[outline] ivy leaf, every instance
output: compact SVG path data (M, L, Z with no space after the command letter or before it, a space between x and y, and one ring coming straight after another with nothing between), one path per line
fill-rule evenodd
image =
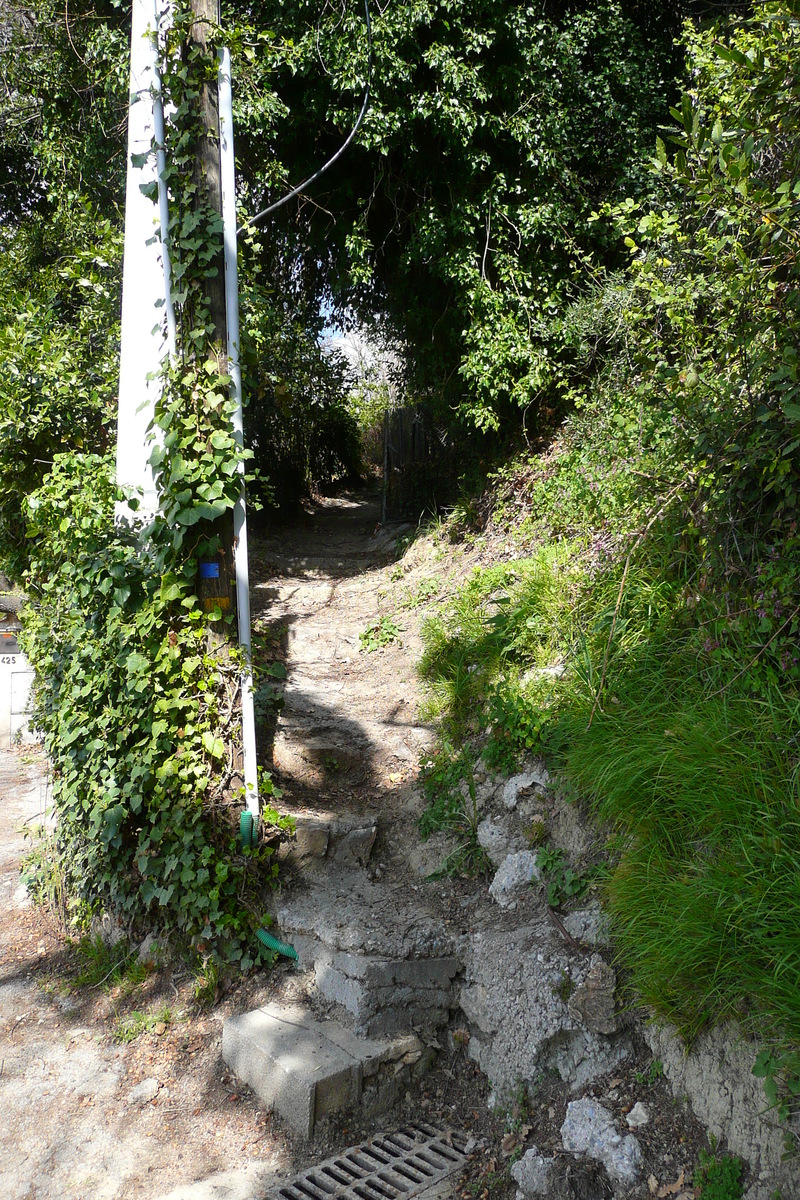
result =
M272 663L264 669L263 673L268 676L280 679L287 679L287 670L283 663L277 661Z
M182 587L175 581L168 582L166 579L162 581L161 590L161 599L163 603L169 603L180 598L182 594Z
M204 731L202 738L202 743L204 748L211 757L218 760L224 759L225 755L225 746L221 739L217 737L210 731Z
M202 519L202 514L200 510L200 506L191 506L179 509L174 519L178 525L185 526L192 526Z

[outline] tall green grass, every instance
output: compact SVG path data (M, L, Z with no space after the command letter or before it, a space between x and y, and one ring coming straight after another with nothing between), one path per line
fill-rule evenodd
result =
M747 670L749 648L730 637L723 657L709 651L698 613L687 607L687 581L651 549L626 565L614 560L599 569L584 543L541 550L528 561L480 573L426 627L421 672L450 731L470 732L481 723L492 727L485 755L507 766L526 749L545 753L566 790L587 802L597 821L599 838L614 834L610 868L604 891L620 961L625 965L633 994L672 1021L689 1041L705 1027L731 1018L785 1045L800 1046L800 702L793 690L762 681L756 691ZM561 674L540 670L553 662L564 668Z
M621 835L624 848L605 888L618 950L638 996L672 1020L690 1041L705 1025L733 1017L760 1029L762 1022L800 1045L800 801L797 758L798 702L778 693L759 699L700 673L690 645L662 643L645 651L611 679L615 702L592 716L585 700L573 694L545 732L563 781L588 801L599 821Z
M422 626L424 650L418 669L428 688L428 715L438 717L456 734L475 727L475 719L487 690L500 671L518 664L546 666L557 655L566 630L572 625L575 586L582 574L577 547L560 544L544 548L529 559L476 570L466 584Z

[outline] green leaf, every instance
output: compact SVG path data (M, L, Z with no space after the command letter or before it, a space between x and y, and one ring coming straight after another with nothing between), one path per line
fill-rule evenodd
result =
M221 760L225 758L225 746L223 742L210 731L204 731L202 738L202 744L207 753L214 759Z
M161 586L161 600L165 603L169 603L180 598L182 595L183 589L176 581L168 582L164 579Z

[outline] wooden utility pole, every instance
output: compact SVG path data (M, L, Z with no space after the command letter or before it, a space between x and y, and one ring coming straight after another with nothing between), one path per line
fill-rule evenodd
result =
M170 28L171 14L154 0L132 0L131 89L126 206L121 368L117 456L117 481L144 494L136 516L151 517L158 512L159 500L151 468L148 435L163 382L159 373L167 355L176 356L176 324L171 292L170 213L167 185L164 114L162 106L157 34ZM232 510L216 521L197 522L192 533L220 549L199 564L196 592L207 615L220 611L228 620L207 621L207 646L222 663L232 668L230 650L240 641L249 665L250 632L247 575L247 536L243 494L236 508L236 526ZM229 55L222 53L225 74L209 71L198 99L200 131L192 172L197 204L220 215L235 201ZM212 275L205 279L201 305L202 321L213 330L203 354L214 362L220 375L233 377L231 396L237 403L231 432L242 442L241 387L238 359L238 295L236 283L235 213L228 213L228 244L220 244ZM243 756L234 766L242 775L252 834L257 833L259 806L251 671L248 664L240 673L238 666L226 672L232 682L240 674ZM191 20L189 39L206 60L219 26L219 0L189 0ZM226 156L221 155L218 82L222 80ZM160 329L159 308L164 305L166 336L153 336L154 325ZM157 239L153 237L156 216L150 195L154 187L158 195ZM240 558L235 563L236 529L240 537ZM120 505L119 515L130 520L132 511Z
M197 591L206 611L211 612L218 606L225 615L236 613L233 513L229 511L215 521L199 524L197 529L211 537L216 536L222 544L218 556L201 563ZM203 128L196 160L194 180L199 196L222 216L222 196L220 158L220 130L217 83L215 78L203 81L200 98L200 111ZM227 329L223 248L221 244L213 264L216 268L216 275L206 279L206 291L214 333L213 352L221 374L227 374ZM191 30L191 40L207 52L212 31L218 28L220 20L220 0L190 0L194 21ZM235 630L228 637L219 630L209 636L215 645L236 643Z

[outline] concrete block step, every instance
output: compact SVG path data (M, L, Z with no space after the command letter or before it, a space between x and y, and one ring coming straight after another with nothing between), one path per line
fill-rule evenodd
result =
M371 880L362 870L340 870L334 863L324 871L317 869L310 878L313 884L306 893L286 895L278 911L277 922L283 938L295 946L301 967L314 969L317 986L325 999L343 1006L353 1018L357 1032L370 1035L385 1035L412 1028L431 1030L445 1024L455 1003L455 980L461 965L454 939L442 927L441 918L429 909L422 894L407 885Z
M327 946L301 937L294 940L302 961L313 959L316 985L325 999L343 1006L352 1017L357 1031L366 1034L390 1034L411 1028L429 1030L445 1025L455 1004L454 980L460 969L460 961L454 956L400 961L334 951Z
M444 927L441 916L432 909L421 887L395 880L373 880L362 870L333 863L307 871L304 877L308 885L305 891L285 891L276 911L276 920L286 940L293 940L292 935L300 935L318 940L335 950L395 961L453 956L457 951L457 938Z
M227 1020L223 1027L222 1058L236 1075L253 1089L263 1103L271 1107L304 1137L312 1138L317 1123L326 1116L359 1106L369 1113L382 1112L394 1105L410 1082L413 1069L422 1070L427 1056L422 1042L412 1034L391 1038L365 1038L333 1021L317 1021L305 1006L273 1003Z

